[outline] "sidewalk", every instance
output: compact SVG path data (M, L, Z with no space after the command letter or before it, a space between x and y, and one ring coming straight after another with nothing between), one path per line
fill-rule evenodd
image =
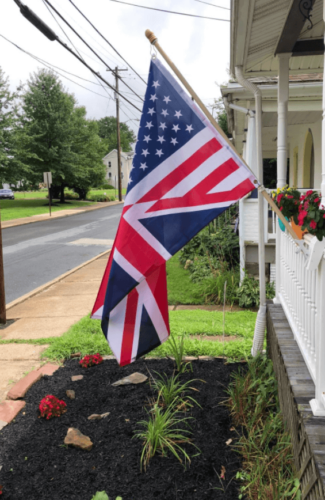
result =
M58 278L50 286L46 285L35 296L35 291L7 305L7 320L16 320L6 328L0 330L0 339L14 340L19 339L34 339L48 337L59 336L66 332L68 328L91 311L95 300L108 258L109 250L83 265ZM26 373L41 366L40 355L47 346L42 346L23 344L2 344L0 348L0 402L4 400L11 386L23 377Z
M2 229L38 222L42 221L51 220L55 218L59 218L66 217L79 214L85 212L101 209L106 207L113 206L119 204L124 203L124 201L115 201L111 202L99 202L89 207L84 206L79 208L74 209L70 209L53 212L51 216L47 213L23 218L15 219L1 222Z

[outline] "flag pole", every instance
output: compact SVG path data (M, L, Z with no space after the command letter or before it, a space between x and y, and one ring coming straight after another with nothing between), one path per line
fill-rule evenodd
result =
M158 51L183 84L191 96L214 127L222 136L227 143L234 151L238 156L238 153L234 146L216 121L201 100L194 90L180 72L162 48L158 42L158 39L151 30L147 29L145 35L151 43ZM297 239L297 236L293 229L274 202L271 196L268 194L263 185L259 185L258 189L271 207L281 220L291 236L295 241L295 242L303 251L303 248L301 244L302 240ZM252 173L256 177L246 162L242 159L243 162Z

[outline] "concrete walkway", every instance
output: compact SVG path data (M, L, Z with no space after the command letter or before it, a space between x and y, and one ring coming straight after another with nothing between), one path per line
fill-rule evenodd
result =
M14 320L12 324L0 330L0 339L13 340L35 339L39 338L59 336L66 332L68 328L91 311L95 300L107 261L109 252L99 256L58 278L51 283L13 302L7 306L7 321ZM24 376L28 372L41 366L40 355L47 346L13 344L0 344L0 402L5 399L10 387Z
M96 210L110 206L120 204L125 202L114 201L112 202L99 202L89 207L83 206L79 208L62 210L61 211L53 212L51 216L47 213L28 217L10 220L1 222L2 229L38 222L47 220L51 220L55 218L59 218L66 217L79 214L85 212Z

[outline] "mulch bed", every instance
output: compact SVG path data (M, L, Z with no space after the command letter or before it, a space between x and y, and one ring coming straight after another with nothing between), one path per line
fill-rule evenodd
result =
M119 368L115 360L104 361L101 365L86 369L80 367L76 358L68 361L51 377L45 376L30 389L26 396L26 407L13 422L0 432L0 482L3 486L2 500L90 500L97 491L106 491L111 500L120 495L125 500L137 500L166 499L171 500L238 499L239 491L235 476L241 465L240 458L233 448L237 433L232 430L232 423L227 408L220 404L226 397L225 389L229 383L231 372L239 369L243 364L224 364L222 358L211 361L193 361L193 371L182 375L183 380L202 379L207 383L197 381L191 385L200 390L192 394L203 408L194 407L190 413L196 419L192 421L193 441L201 450L201 454L193 459L187 471L170 453L167 457L156 456L152 459L146 472L140 472L141 441L132 438L138 422L147 418L148 400L154 395L149 383L114 387L110 384L137 371L148 375L148 371L172 374L175 364L170 360L141 360L130 366ZM67 403L67 412L59 418L48 420L39 417L38 404L46 394L53 394ZM62 446L69 427L76 427L95 444L90 452ZM94 413L111 412L104 420L90 421L86 418ZM77 399L71 400L66 397L66 389L75 389ZM84 374L83 380L71 383L71 375ZM219 478L222 466L226 468L225 481ZM195 454L195 448L189 445L185 448L191 456ZM225 444L230 437L233 441L230 446Z

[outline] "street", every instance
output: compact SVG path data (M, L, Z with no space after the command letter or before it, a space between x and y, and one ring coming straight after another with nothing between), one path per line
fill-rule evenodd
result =
M14 300L96 256L111 247L116 233L123 205L113 206L68 217L60 218L4 229L2 229L4 264L6 304Z

